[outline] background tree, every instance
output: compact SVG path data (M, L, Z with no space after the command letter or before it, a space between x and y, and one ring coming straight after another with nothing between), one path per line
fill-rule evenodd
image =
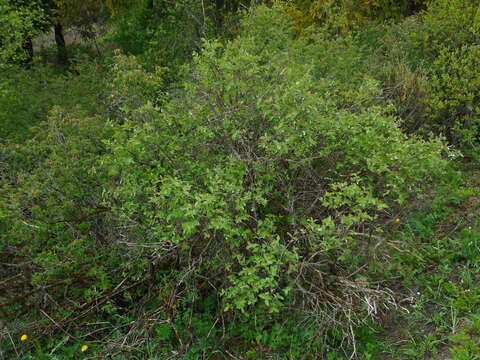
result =
M65 28L70 27L80 29L83 35L88 35L92 34L92 27L105 17L104 5L103 1L85 0L87 1L61 0L43 0L48 12L50 16L50 20L54 28L55 41L57 46L57 57L60 64L68 64L68 55L64 35Z
M313 24L324 24L331 28L334 32L345 31L355 29L369 22L377 22L389 19L400 19L406 16L414 14L424 8L426 4L426 0L344 0L340 1L334 0L286 0L283 5L295 20L298 29L302 29Z
M21 62L30 62L33 56L33 37L40 33L44 28L47 22L45 12L40 1L14 0L0 0L0 66L5 66L9 64Z

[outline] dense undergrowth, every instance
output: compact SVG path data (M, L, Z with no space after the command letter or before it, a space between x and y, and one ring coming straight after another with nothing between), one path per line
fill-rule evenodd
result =
M348 2L339 7L328 1L238 5L215 8L183 1L152 13L150 6L135 8L112 16L109 32L91 46L83 43L69 49L71 60L69 66L53 66L49 50L39 55L29 67L3 66L0 87L0 358L11 359L349 359L479 359L480 331L479 299L480 173L478 152L480 115L479 74L480 3L476 1L440 0L431 3L406 1L400 6L364 1L356 14Z

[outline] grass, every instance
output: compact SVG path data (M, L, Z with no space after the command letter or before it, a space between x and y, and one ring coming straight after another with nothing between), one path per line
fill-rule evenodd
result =
M384 320L384 329L376 333L378 350L375 358L367 353L362 357L381 359L438 359L467 360L480 359L479 335L480 327L480 170L470 165L470 169L462 169L452 174L444 183L429 206L420 209L409 217L399 232L393 234L395 247L389 250L386 256L390 256L389 268L379 270L381 274L402 296L398 299L399 309Z

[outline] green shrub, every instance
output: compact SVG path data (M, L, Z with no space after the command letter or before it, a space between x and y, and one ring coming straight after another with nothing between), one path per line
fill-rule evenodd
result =
M429 119L431 123L431 128L438 133L444 133L453 143L473 146L479 141L480 119L480 76L476 70L480 64L480 45L466 45L456 49L446 48L440 52L439 56L432 65L431 86L431 98L429 102Z
M398 0L394 1L390 0L346 0L342 1L328 0L293 0L289 1L283 0L286 11L294 20L297 30L303 30L313 24L320 24L334 33L346 32L359 30L363 27L373 23L383 22L387 20L399 20L407 16L417 13L425 7L426 0Z
M380 244L390 244L387 235L399 212L408 212L445 172L451 152L441 139L406 135L386 95L376 68L370 69L368 51L359 38L331 39L322 32L298 40L279 8L261 7L246 15L240 36L231 42L205 41L185 71L185 78L174 95L162 92L167 76L163 67L148 73L133 56L116 56L100 92L80 71L86 89L96 90L93 97L83 97L82 106L55 107L45 121L30 129L31 138L23 143L6 142L0 153L0 256L16 266L0 265L0 274L8 280L1 283L0 300L10 312L7 330L17 334L21 330L38 336L58 331L58 324L81 340L98 340L97 356L125 351L124 358L172 355L194 360L215 353L222 356L232 349L253 358L298 358L304 350L313 356L339 359L357 337L366 342L362 348L370 357L378 352L371 321L395 303L393 294L374 270L389 266L388 259L372 261ZM395 74L385 70L385 79L412 79L405 87L415 86L414 71L407 67ZM65 341L66 353L79 348L70 337ZM54 341L41 342L52 354L58 348ZM135 26L144 26L138 18Z
M368 279L362 277L350 283L344 276L359 264L358 252L369 231L374 231L385 211L407 203L427 186L432 175L441 173L446 163L439 154L447 149L439 140L425 141L403 135L397 120L373 105L379 90L373 81L365 81L347 95L335 87L336 81L320 75L312 77L314 69L305 61L296 62L296 49L286 24L277 10L260 7L244 24L245 34L225 47L216 42L207 42L203 54L194 58L192 79L184 84L185 94L167 104L157 113L147 106L136 112L150 115L140 127L135 120L126 122L109 145L111 153L103 159L118 185L110 194L116 212L122 215L124 225L141 244L158 243L174 250L181 273L208 279L222 296L223 310L248 313L253 308L269 312L281 312L286 304L316 313L322 327L329 328L328 317L345 321L346 309L356 315L348 321L358 323L365 304L351 300L358 292L379 303L388 299L387 293L370 287ZM333 263L337 274L333 277L327 263ZM327 293L334 294L331 302L323 300ZM353 102L355 106L343 107L338 105Z
M2 151L6 167L1 169L6 181L2 181L1 219L3 256L9 257L14 261L27 261L34 269L26 279L36 291L33 296L25 299L25 305L30 305L41 297L43 287L51 288L49 294L55 298L62 296L75 280L78 286L70 290L74 294L82 292L83 284L87 284L93 277L99 282L108 281L102 265L96 268L95 259L101 261L102 255L101 246L98 242L105 230L105 225L101 219L106 209L100 205L101 193L99 174L92 174L91 170L98 155L102 153L103 145L100 140L107 135L109 130L99 118L76 117L70 113L66 113L60 108L54 108L48 120L35 128L36 136L21 145L11 145Z
M361 46L366 46L371 53L364 61L367 65L369 75L380 81L383 92L383 98L394 103L396 113L403 121L402 127L411 133L427 136L432 132L446 137L449 142L465 150L474 148L478 143L478 77L475 72L478 60L478 34L480 14L477 1L433 0L421 15L407 19L397 25L389 26L382 25L370 28L359 34L357 38Z
M0 0L0 16L2 20L0 24L0 71L4 71L13 65L23 62L28 59L30 55L25 49L26 41L31 40L40 33L39 29L47 23L46 15L39 2L35 0L27 2L14 2L6 0Z
M423 21L429 28L423 40L426 47L433 48L432 54L436 54L436 59L431 62L430 75L432 86L428 114L429 127L438 133L444 133L452 143L473 147L478 143L478 127L480 118L478 93L480 84L475 69L478 65L478 42L480 38L480 10L478 1L472 0L465 1L451 0L432 1L423 17Z
M436 48L445 46L455 48L465 45L478 43L480 32L480 12L479 5L477 0L436 0L429 3L427 11L423 14L423 20L429 29L428 37L424 37L425 45L429 42L432 47Z
M100 321L108 319L113 327L111 336L124 336L115 330L115 326L127 321L119 309L128 312L125 302L131 301L133 308L136 300L143 293L138 289L147 283L150 266L148 259L134 256L138 253L134 248L125 256L124 246L117 243L123 234L102 195L114 182L99 165L99 160L106 150L105 141L113 135L114 128L123 122L124 118L143 105L160 101L159 88L162 84L157 74L144 72L133 58L116 57L110 73L92 63L78 66L79 74L69 74L45 79L52 92L41 92L40 100L47 96L51 97L49 104L61 103L67 107L55 106L39 114L34 124L25 127L29 132L18 143L6 138L0 152L0 257L9 261L0 265L0 276L5 280L0 285L0 303L6 311L4 318L7 332L26 333L35 341L56 330L49 327L52 323L44 314L50 314L69 331L76 334L78 338L68 337L62 350L66 359L70 351L77 352L81 344L76 343L84 334L81 321L93 315ZM38 344L40 349L58 349L53 336ZM63 96L71 87L73 99ZM137 261L134 265L127 262L134 257ZM27 342L23 354L32 346ZM9 342L5 347L14 352ZM105 81L99 82L97 76L102 76ZM38 74L32 68L28 74ZM19 127L12 132L20 134ZM46 74L39 68L39 75Z

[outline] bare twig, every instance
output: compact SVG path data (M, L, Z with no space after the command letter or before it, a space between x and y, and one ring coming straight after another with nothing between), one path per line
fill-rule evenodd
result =
M77 341L79 340L74 336L72 335L68 332L61 326L51 317L47 314L44 310L40 309L40 312L46 317L59 329L67 335Z

